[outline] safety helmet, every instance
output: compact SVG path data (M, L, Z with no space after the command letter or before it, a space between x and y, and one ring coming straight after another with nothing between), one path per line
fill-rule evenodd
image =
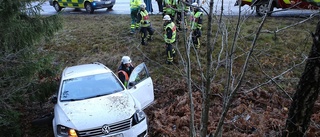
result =
M140 8L146 8L146 4L145 3L141 3L140 6Z
M198 3L195 2L191 4L193 7L198 7Z
M170 16L169 15L165 15L163 18L163 20L171 20Z
M131 60L129 56L123 56L122 59L121 63L122 61L122 65L123 64L131 63Z

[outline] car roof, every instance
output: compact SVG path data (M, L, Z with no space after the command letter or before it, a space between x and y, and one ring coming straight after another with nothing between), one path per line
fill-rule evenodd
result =
M112 72L109 68L104 65L100 63L94 62L96 63L88 64L83 64L69 67L65 68L62 74L62 80L73 78L85 76L99 74L104 73L108 73Z

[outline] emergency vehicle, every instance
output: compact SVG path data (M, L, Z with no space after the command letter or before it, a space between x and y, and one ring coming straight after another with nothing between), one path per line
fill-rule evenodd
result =
M84 9L91 14L95 12L93 11L96 9L100 9L105 8L112 9L116 1L117 0L49 0L50 5L54 7L57 12L60 12L62 9L63 8L69 7L72 8Z
M258 16L262 16L266 14L269 16L271 15L274 8L289 9L308 9L312 10L315 9L319 9L320 4L320 0L273 0L269 8L268 4L269 6L269 0L237 0L235 4L235 6L240 6L249 5L252 9L255 8L256 12L256 13Z

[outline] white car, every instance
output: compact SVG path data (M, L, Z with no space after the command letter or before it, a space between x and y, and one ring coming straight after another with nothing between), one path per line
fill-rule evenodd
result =
M143 111L143 109L150 105L154 100L154 96L153 83L145 64L143 63L135 67L130 77L128 87L125 87L114 73L104 65L100 63L94 63L92 64L86 64L68 67L62 73L60 85L57 95L53 98L54 106L53 132L55 137L90 137L94 136L103 137L144 137L148 136L147 116Z

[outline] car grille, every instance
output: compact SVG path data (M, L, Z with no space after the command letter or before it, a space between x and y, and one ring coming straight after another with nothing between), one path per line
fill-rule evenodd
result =
M108 135L121 132L127 130L131 128L132 118L131 118L121 121L115 123L109 124L108 125L110 128L110 133L108 133ZM99 126L101 127L97 127L89 130L79 131L78 132L79 137L86 137L101 136L105 135L102 131L102 126L104 125Z

